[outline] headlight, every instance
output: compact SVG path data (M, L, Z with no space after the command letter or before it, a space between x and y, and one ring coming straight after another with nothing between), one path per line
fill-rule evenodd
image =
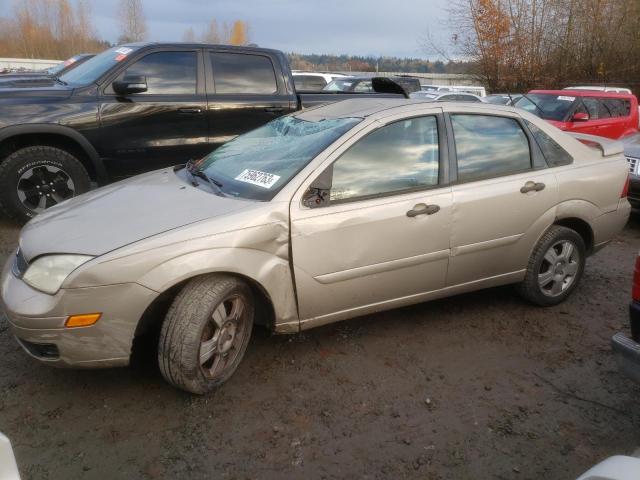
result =
M49 255L40 257L30 264L22 279L29 285L36 289L52 295L56 293L60 288L62 284L72 271L81 265L93 258L92 256L80 255L61 255Z

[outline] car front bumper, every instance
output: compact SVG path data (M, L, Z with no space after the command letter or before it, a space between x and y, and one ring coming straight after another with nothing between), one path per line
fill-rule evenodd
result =
M611 341L613 350L620 368L627 376L640 383L640 302L633 302L630 306L630 317L632 338L628 338L622 333L618 333L613 336Z
M10 260L3 270L0 282L0 299L12 332L26 352L33 357L52 366L82 368L124 366L129 363L134 335L139 320L147 307L158 294L154 291L134 283L71 289L62 289L53 296L34 290L11 272ZM102 313L101 317L93 326L70 328L64 327L68 316L87 313Z
M631 175L629 179L629 183L628 200L631 205L633 210L640 211L640 177L633 175Z

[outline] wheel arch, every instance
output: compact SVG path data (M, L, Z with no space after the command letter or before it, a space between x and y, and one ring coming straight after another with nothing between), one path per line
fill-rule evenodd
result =
M80 133L72 128L60 125L42 124L26 124L6 127L0 130L0 158L4 158L19 149L29 146L51 146L65 149L76 156L83 164L93 180L101 184L107 182L108 176L103 163L93 145Z
M155 299L149 304L138 321L134 334L131 353L132 363L144 362L145 352L150 348L156 348L162 323L170 306L177 295L187 283L196 278L211 275L228 275L242 280L250 287L256 301L255 308L256 316L253 323L263 326L270 331L275 331L275 310L273 302L268 292L258 281L247 276L236 272L222 271L216 271L207 273L201 273L182 279L157 295Z
M588 255L593 252L594 244L594 233L592 228L588 222L578 217L565 217L567 218L556 219L553 225L561 226L573 230L581 236L585 244L585 248Z

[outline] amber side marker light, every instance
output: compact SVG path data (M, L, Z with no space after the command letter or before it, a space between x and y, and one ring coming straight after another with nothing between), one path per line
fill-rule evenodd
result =
M85 314L75 315L69 316L65 323L65 327L69 328L82 327L90 326L96 323L101 317L102 313L94 313L90 314Z

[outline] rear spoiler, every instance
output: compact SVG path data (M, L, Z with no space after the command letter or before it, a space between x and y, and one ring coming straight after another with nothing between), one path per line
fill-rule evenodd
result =
M385 77L373 77L371 81L373 90L377 93L387 93L400 94L404 96L404 98L409 98L408 94L404 87L395 81L389 78Z
M619 141L601 137L599 136L585 134L570 132L565 132L567 133L582 143L588 146L595 146L601 150L602 154L606 157L624 153L624 145Z

